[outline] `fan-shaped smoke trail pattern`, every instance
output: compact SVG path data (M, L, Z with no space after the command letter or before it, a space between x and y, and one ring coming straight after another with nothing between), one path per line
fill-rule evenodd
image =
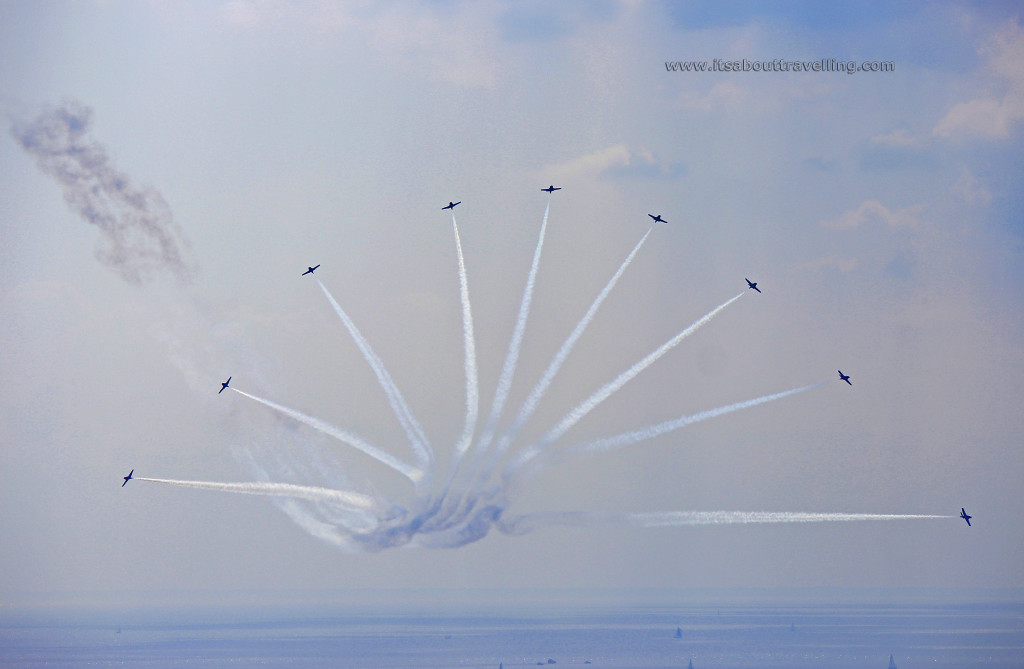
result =
M347 550L372 552L400 546L454 547L480 540L493 529L518 535L543 526L612 524L647 527L748 523L778 523L935 518L948 516L764 512L709 512L683 511L640 514L571 512L516 515L510 511L518 493L514 475L537 471L556 458L597 453L631 445L700 421L810 390L821 383L769 395L565 448L557 446L565 433L623 386L739 298L744 292L721 304L588 397L533 443L526 443L520 453L505 457L520 429L530 419L578 340L651 233L650 228L641 238L567 338L505 432L499 438L497 430L507 405L521 349L544 244L549 211L547 207L515 325L483 433L466 462L479 419L479 384L471 307L462 244L455 216L451 219L457 252L465 354L466 422L456 442L446 481L437 478L437 462L424 433L383 364L319 278L314 278L374 372L419 461L408 463L372 445L363 438L295 410L231 387L235 392L359 450L412 480L416 488L408 503L399 503L380 493L267 482L233 483L142 478L138 480L204 489L273 496L277 506L309 534ZM297 472L331 474L301 461L298 453L278 448L272 452L288 481Z
M535 444L521 453L511 467L511 473L540 454L601 403L610 397L627 383L677 345L681 341L695 332L711 320L720 312L745 294L741 292L702 317L650 354L601 388L570 412Z
M404 475L414 482L418 482L423 476L423 471L401 461L389 454L368 443L359 436L343 430L321 420L265 399L255 396L233 387L229 389L275 410L355 448Z
M432 453L430 445L421 427L412 414L407 404L380 360L352 321L320 280L314 276L315 279L334 310L344 324L366 360L374 372L395 414L419 458L421 467L427 468L432 460Z
M609 513L569 512L514 515L507 512L514 496L509 474L527 462L532 472L572 455L587 455L629 446L685 426L815 388L816 384L721 407L563 449L553 448L565 432L650 364L740 296L725 303L581 403L502 471L499 481L491 481L496 468L541 401L571 351L651 232L647 231L569 335L505 432L495 439L518 362L550 213L547 206L508 352L500 374L491 410L466 473L472 485L450 489L462 457L471 445L479 414L479 394L474 337L463 253L454 214L452 220L458 256L465 344L466 420L447 483L441 491L434 491L434 457L429 440L379 358L318 277L313 277L370 365L418 460L418 468L371 445L361 437L297 411L231 387L235 392L353 447L415 482L417 495L410 509L381 496L349 490L264 481L242 482L196 481L139 477L132 480L192 488L272 497L295 522L318 538L350 550L376 551L403 545L454 547L482 539L492 528L514 535L551 525L590 527L606 523L647 528L730 524L844 522L959 518L955 515L934 515L745 511L673 511L650 513ZM40 170L58 183L70 208L102 234L97 257L130 284L141 285L165 273L188 285L198 269L186 258L189 245L161 194L152 186L136 186L127 174L116 169L105 148L89 136L92 110L70 101L28 122L13 122L10 134L35 159ZM274 453L283 458L299 457L290 451L279 450Z
M590 441L559 449L552 449L535 458L527 471L533 472L555 464L560 464L574 456L581 457L614 450L646 441L693 424L733 412L767 403L816 388L829 382L821 382L732 404L644 427L634 431Z
M460 283L460 293L462 305L464 340L464 364L466 391L466 415L463 433L456 447L456 461L463 455L468 448L475 430L479 407L478 379L477 373L474 332L468 286L461 243L455 217L453 212L452 222L457 251Z
M541 400L580 337L593 320L599 308L633 260L653 229L652 226L642 237L602 290L560 348L539 381L533 389L521 408L512 424L502 437L487 468L487 474L497 463L497 459L505 453L522 428L537 409Z
M376 499L360 493L320 487L270 482L220 482L179 480L155 478L137 477L134 480L158 483L176 486L255 495L277 496L299 498L320 502L327 501L358 509L369 511L380 509Z

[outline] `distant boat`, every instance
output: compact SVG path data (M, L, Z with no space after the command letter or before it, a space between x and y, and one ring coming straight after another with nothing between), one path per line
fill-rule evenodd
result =
M888 669L897 669L897 667L894 661L894 657L891 653L889 661Z
M694 669L692 659L690 659L688 667L688 669Z
M677 627L677 629L675 633L675 638L680 639L678 638L682 638L682 631L680 627Z

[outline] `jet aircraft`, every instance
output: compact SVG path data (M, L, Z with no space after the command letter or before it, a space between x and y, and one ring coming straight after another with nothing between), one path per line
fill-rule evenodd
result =
M752 282L748 279L745 278L746 281L748 285L748 289L752 289L760 293L761 293L760 289L757 286L757 282Z
M222 388L218 391L218 394L222 393L224 389L228 388L232 377L230 376L229 375L229 379L221 384Z
M442 207L442 210L450 209L454 209L454 207L462 203L460 202L462 201L456 202L454 202L450 201L448 205L444 207Z
M965 520L968 526L972 526L971 525L970 521L972 517L965 512L964 508L962 508L960 517Z
M852 386L849 375L845 375L840 371L842 370L838 370L839 375L841 380L846 382L850 385Z
M125 477L123 477L124 481L122 485L123 488L126 485L128 481L132 479L132 474L133 476L134 469L132 469L130 473Z
M308 274L312 274L320 267L320 263L318 265L310 267L304 272L302 274L303 276Z
M549 194L555 191L560 190L561 190L561 187L555 187L551 185L547 188L542 188L541 190L549 193Z
M652 218L654 222L657 222L666 223L668 222L663 219L662 219L661 215L656 215L648 214L648 216Z

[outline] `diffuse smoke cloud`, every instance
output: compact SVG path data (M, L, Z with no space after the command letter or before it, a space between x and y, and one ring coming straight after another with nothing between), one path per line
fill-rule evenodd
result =
M174 221L169 206L159 192L151 186L134 186L129 176L115 169L104 147L88 136L93 110L74 101L69 101L54 109L46 111L29 123L14 122L10 133L27 153L33 155L40 170L54 179L62 187L67 205L86 221L99 229L104 237L95 254L101 262L119 273L127 283L139 285L166 271L182 283L190 283L196 270L184 258L188 243Z

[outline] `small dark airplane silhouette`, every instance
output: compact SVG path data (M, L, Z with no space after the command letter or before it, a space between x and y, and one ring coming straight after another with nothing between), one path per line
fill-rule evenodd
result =
M232 377L230 376L229 375L229 379L221 384L222 388L218 391L218 394L222 393L224 389L228 388Z
M122 485L123 488L126 485L128 481L132 479L132 474L133 476L134 469L132 469L130 473L125 477L123 477L124 481Z
M852 386L849 375L845 375L839 370L838 372L841 380L846 382L850 385Z
M668 222L663 219L662 219L661 215L656 215L648 214L648 216L652 218L654 222L657 222L666 223Z
M965 520L968 526L971 526L970 519L971 521L972 516L968 515L965 511L963 507L961 511L960 517Z
M312 267L308 267L306 271L302 273L303 276L307 274L313 274L320 266L320 264L317 265Z
M542 188L541 190L549 193L549 194L555 191L560 190L561 190L561 187L555 187L551 185L547 188Z
M757 282L752 282L748 279L745 278L745 282L746 281L748 285L748 289L752 289L760 293L761 293L760 289L758 288L757 287Z
M450 209L454 209L454 207L462 203L460 202L462 201L456 202L454 202L450 201L448 205L444 207L442 207L442 210Z

